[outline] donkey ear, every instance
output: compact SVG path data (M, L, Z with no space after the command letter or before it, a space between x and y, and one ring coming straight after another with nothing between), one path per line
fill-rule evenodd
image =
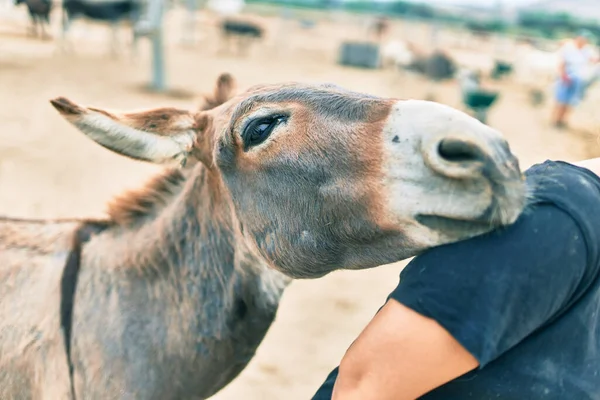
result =
M171 108L160 108L130 113L113 113L93 107L83 107L63 97L59 97L50 101L63 117L76 127L88 137L104 147L119 154L135 159L157 163L168 163L176 161L183 166L192 150L196 139L196 120L192 112Z
M237 89L237 83L234 77L228 73L222 73L218 77L212 94L202 96L198 109L200 111L206 111L219 106L226 102L234 96Z

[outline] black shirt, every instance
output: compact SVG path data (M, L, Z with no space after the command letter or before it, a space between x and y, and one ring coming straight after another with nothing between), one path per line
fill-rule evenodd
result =
M546 161L531 168L526 172L526 178L532 190L530 204L514 225L464 241L434 248L413 259L401 273L399 286L389 296L421 314L437 321L480 362L478 368L422 396L424 400L496 399L501 400L577 400L600 399L600 179L590 171L567 163ZM336 367L312 400L330 399L337 374Z

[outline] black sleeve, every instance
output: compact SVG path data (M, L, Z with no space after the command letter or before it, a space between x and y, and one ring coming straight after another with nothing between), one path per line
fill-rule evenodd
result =
M338 374L338 367L336 367L328 376L325 381L314 396L313 396L311 400L329 400L332 398L333 390Z
M532 207L511 227L454 244L437 247L415 258L401 273L400 282L390 297L423 315L437 321L484 366L554 319L583 293L593 271L588 266L588 253L582 230L571 216L553 204L543 203Z

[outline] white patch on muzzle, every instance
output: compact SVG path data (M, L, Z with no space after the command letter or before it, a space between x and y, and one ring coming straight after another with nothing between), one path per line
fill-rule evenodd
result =
M384 157L383 167L384 179L384 187L388 190L387 201L387 214L394 224L411 229L411 234L425 244L436 243L439 239L438 234L419 224L414 218L418 215L438 215L467 220L480 216L492 202L493 192L488 180L478 169L465 179L451 178L453 165L449 162L446 176L443 169L434 170L431 166L433 158L438 157L437 145L441 139L454 138L473 142L494 160L494 154L504 154L499 143L504 142L501 134L460 111L438 103L418 100L399 101L393 106L382 133ZM427 163L425 157L430 157Z

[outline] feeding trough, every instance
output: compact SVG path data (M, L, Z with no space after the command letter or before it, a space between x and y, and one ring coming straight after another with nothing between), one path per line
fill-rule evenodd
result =
M339 52L338 63L341 65L374 69L380 68L381 63L380 60L380 47L378 44L369 42L353 42L347 41L342 43Z
M466 107L472 110L478 120L485 123L487 119L487 114L490 107L495 103L499 96L499 92L477 89L477 90L465 92L463 96L463 102Z
M469 110L472 111L475 117L481 122L485 123L487 119L487 114L489 109L497 100L500 92L487 90L480 87L480 81L479 74L473 71L467 70L462 70L459 75L459 83L461 88L463 105Z
M513 65L510 63L504 61L496 60L495 59L494 67L491 73L491 78L495 80L499 80L500 79L504 76L510 75L513 71Z

